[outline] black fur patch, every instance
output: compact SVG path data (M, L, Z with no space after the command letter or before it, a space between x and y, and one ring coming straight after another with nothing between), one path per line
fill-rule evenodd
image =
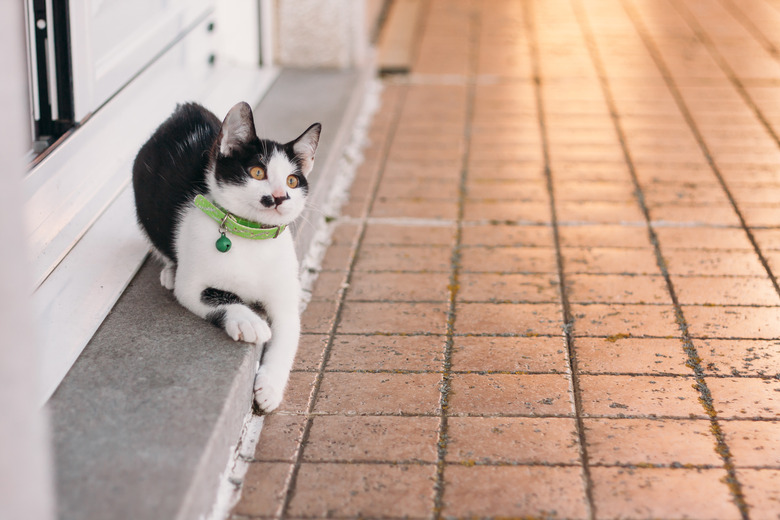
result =
M138 220L156 249L172 261L178 261L173 245L178 222L175 217L185 205L190 204L196 194L206 192L205 172L210 160L210 152L219 133L221 123L215 115L200 105L193 103L188 103L177 107L171 117L162 124L138 153L133 166L133 182Z
M209 287L203 290L201 294L201 300L204 304L217 307L220 306L232 304L241 304L244 302L237 295L231 292Z
M206 315L206 320L213 325L219 328L224 328L224 324L226 315L226 311L224 309L220 309L211 312Z

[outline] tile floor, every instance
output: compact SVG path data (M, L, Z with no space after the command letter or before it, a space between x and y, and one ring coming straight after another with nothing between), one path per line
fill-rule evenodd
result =
M518 517L588 519L634 518L780 519L780 167L780 0L430 0L426 5L412 74L386 78L381 107L370 130L370 141L303 320L301 348L283 406L268 417L232 518L415 518Z

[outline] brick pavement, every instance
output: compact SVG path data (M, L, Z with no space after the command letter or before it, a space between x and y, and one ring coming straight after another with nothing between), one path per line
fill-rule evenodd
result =
M382 106L371 127L366 159L358 172L304 317L302 345L283 405L268 417L232 518L372 517L395 518L482 517L780 519L780 286L780 38L780 0L489 0L431 0L426 6L413 73L385 79Z

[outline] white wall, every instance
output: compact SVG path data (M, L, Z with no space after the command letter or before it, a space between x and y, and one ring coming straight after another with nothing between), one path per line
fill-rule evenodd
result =
M378 15L377 0L276 0L276 55L277 65L293 67L348 68L362 66L366 58L372 26L367 18Z
M26 78L23 1L3 2L0 17L0 66L4 77L0 84L0 113L4 116L0 128L0 245L0 360L0 519L49 519L54 517L54 499L49 442L46 419L36 401L38 367L35 325L31 317L29 289L32 285L27 270L21 182L25 172L24 155L29 148Z

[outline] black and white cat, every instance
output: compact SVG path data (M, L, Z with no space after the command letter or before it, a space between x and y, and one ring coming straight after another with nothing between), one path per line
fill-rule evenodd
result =
M172 290L177 300L190 311L220 327L234 340L266 345L261 366L255 378L255 402L265 411L273 410L280 404L297 348L300 330L299 304L300 296L299 268L290 230L285 229L303 211L308 191L307 175L311 172L321 130L321 124L314 124L295 140L284 144L257 138L251 107L245 103L237 103L221 123L214 114L198 104L179 105L139 151L133 167L133 182L138 220L164 264L160 277L162 286Z

